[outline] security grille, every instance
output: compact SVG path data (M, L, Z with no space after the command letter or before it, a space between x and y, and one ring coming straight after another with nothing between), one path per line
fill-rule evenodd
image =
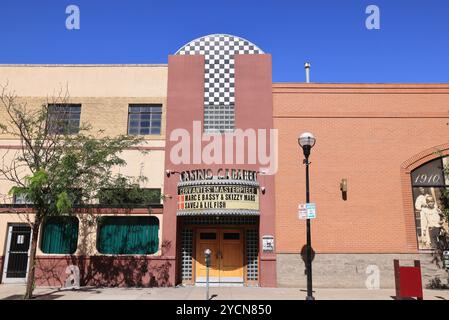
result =
M182 234L182 242L181 246L182 258L182 279L185 280L191 280L192 278L192 265L193 243L193 230L191 229L183 229Z
M258 230L254 229L247 229L246 232L246 257L247 261L246 266L247 281L258 281Z

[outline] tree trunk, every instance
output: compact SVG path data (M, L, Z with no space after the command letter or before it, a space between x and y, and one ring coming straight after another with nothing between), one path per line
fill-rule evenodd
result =
M35 278L35 263L36 253L37 249L38 237L40 226L41 223L40 218L36 218L32 230L32 239L31 244L29 261L28 270L28 275L26 288L26 292L24 298L25 299L32 299L33 295L34 286Z

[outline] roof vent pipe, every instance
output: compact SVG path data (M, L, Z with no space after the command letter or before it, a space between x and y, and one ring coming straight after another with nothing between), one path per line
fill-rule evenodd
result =
M311 66L309 62L306 62L304 65L306 76L306 83L310 83L310 66Z

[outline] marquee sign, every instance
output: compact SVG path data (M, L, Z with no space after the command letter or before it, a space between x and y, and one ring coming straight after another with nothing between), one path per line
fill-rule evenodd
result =
M257 173L256 171L237 169L225 169L221 168L216 171L215 175L213 169L199 169L187 171L182 171L180 174L180 181L186 182L187 181L192 181L211 180L215 179L222 180L230 179L232 180L253 181L257 181Z
M181 176L181 181L178 185L178 211L197 211L218 210L222 211L231 210L259 210L259 185L255 180L256 174L250 171L230 172L232 174L214 175L210 172L199 171L194 171L195 175L190 172ZM203 179L192 179L193 177L197 178L199 176ZM219 169L218 173L226 172ZM205 174L197 174L200 172Z
M236 209L259 210L259 200L258 187L253 186L225 185L215 184L214 185L190 186L178 187L178 210L186 210L190 211L195 210L232 209Z

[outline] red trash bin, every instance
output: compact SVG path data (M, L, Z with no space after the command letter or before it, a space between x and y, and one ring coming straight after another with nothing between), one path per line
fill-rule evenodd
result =
M414 260L414 266L399 266L399 260L395 259L394 262L395 279L396 291L396 296L398 299L415 297L419 300L423 300L422 280L421 276L420 261L418 260Z

